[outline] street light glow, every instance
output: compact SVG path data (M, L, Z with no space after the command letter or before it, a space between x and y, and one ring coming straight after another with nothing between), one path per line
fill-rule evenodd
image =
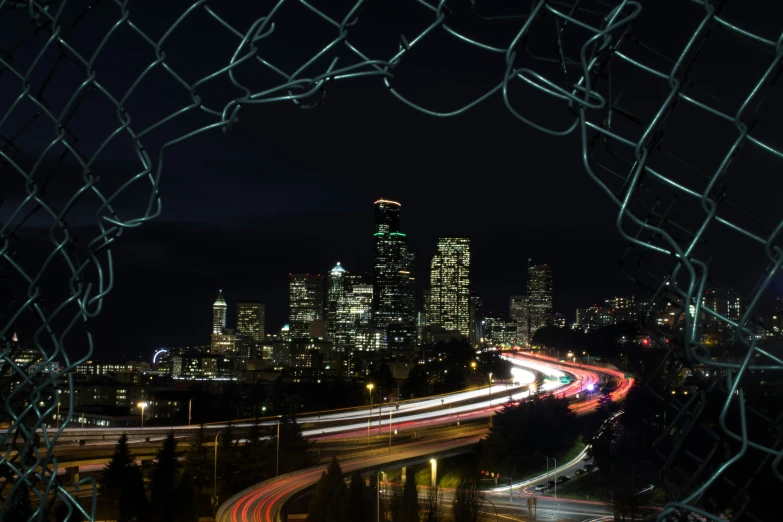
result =
M370 383L371 384L367 384L367 386L366 386L369 391L372 391L374 388L374 384Z
M147 402L139 402L137 405L137 407L144 409L145 408L149 405L148 404Z

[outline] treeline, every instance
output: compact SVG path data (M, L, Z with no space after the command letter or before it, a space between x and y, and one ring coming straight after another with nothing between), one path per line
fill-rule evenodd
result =
M379 519L388 522L484 522L489 520L485 497L478 489L478 480L466 479L456 488L452 502L447 506L442 491L437 487L417 487L414 469L408 466L404 481L397 480L381 485L377 483L377 473L372 473L367 481L359 471L354 471L347 486L338 459L334 458L316 485L308 507L307 522L374 522ZM376 489L381 486L381 495Z
M197 520L201 510L208 510L207 497L213 498L213 509L236 492L275 476L311 466L316 462L310 450L310 444L302 436L301 430L294 418L282 418L279 427L279 460L276 426L271 435L265 433L257 420L244 436L237 436L235 427L229 424L219 432L217 439L217 466L215 467L214 439L208 438L203 424L184 450L180 451L173 432L169 433L145 477L144 470L136 464L125 433L119 438L111 460L102 473L100 481L102 493L99 499L102 505L115 515L118 521L145 520L156 522L193 522ZM57 520L64 520L67 508L61 505L62 517Z
M577 418L574 412L570 410L568 400L549 395L542 398L536 395L533 399L508 404L492 417L492 423L487 437L481 441L480 448L482 454L481 468L500 473L506 477L520 474L537 467L541 461L541 455L555 456L567 452L574 444L578 436Z

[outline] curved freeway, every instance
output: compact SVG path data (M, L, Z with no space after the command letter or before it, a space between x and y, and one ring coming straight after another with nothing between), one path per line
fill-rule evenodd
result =
M218 512L217 522L279 522L278 517L285 503L295 495L314 484L326 466L319 466L276 478L259 484L239 493L223 504ZM601 379L600 374L608 374L617 380L616 389L612 393L614 399L620 399L630 388L632 381L619 372L592 366L563 363L553 358L517 354L504 357L517 367L557 377L570 374L576 379L564 386L557 380L547 382L534 392L541 393L557 393L567 397L573 396L591 385L596 385ZM358 469L371 469L408 459L414 456L433 455L444 451L467 447L478 442L486 433L486 427L466 427L465 430L475 430L473 434L455 440L451 431L433 435L427 440L418 439L412 443L397 446L395 452L385 452L375 456L346 461L341 468L346 474ZM450 416L441 410L433 412L409 415L396 427L411 427L416 423L436 425L452 421L457 409L453 408ZM460 406L461 415L488 416L504 406L506 402L495 398ZM323 430L319 438L344 437L360 433L366 427L363 423L339 427L343 430L330 435ZM515 387L509 390L509 400L518 400L529 396L531 392L529 383L526 390ZM598 402L598 398L586 400L579 414L588 414L591 410L587 405ZM511 486L515 490L523 484Z

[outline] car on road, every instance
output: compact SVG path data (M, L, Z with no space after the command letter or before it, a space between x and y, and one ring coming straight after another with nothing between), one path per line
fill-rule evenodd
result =
M574 475L577 476L587 473L587 470L584 468L579 468L574 471Z
M594 464L586 464L584 467L584 469L588 472L594 471L596 469L596 465Z
M563 484L569 481L571 479L567 476L564 475L559 477L558 478L556 482L558 484Z
M540 484L536 486L534 490L536 492L541 492L546 490L547 489L547 485L545 484Z
M555 487L555 481L551 480L546 482L548 483L546 485L548 490Z

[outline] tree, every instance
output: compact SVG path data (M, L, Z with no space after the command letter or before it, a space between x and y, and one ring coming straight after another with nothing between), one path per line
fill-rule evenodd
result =
M117 513L117 518L120 522L124 522L140 516L146 512L147 504L147 499L141 471L136 465L127 443L127 435L123 434L118 440L111 460L104 469L102 479L108 495L116 503Z
M15 487L7 500L7 506L2 520L10 522L26 522L32 518L33 511L31 506L30 497L30 489L25 480L21 480Z
M518 404L508 404L492 417L492 424L489 434L482 442L482 466L509 475L517 474L529 466L538 453L553 455L563 452L573 444L577 435L577 424L575 413L569 409L568 401L550 395L543 398L537 396L532 400L522 402Z
M429 488L422 507L422 522L442 522L444 515L442 506L443 502L443 494L437 486Z
M196 522L198 519L198 514L196 498L196 492L194 486L194 481L189 473L183 473L180 479L174 494L174 502L176 517L174 520L177 522Z
M237 465L237 446L234 439L234 433L232 423L228 423L226 427L219 434L218 439L217 452L219 493L216 490L215 494L221 493L232 492L238 490L237 478L240 472Z
M358 470L353 473L351 478L350 487L348 493L344 498L343 520L347 522L367 522L369 514L367 510L366 499L367 493L364 479Z
M478 489L477 481L469 480L461 483L456 490L453 511L453 518L454 522L479 522L485 520L483 514L486 502L483 496Z
M201 496L203 488L207 485L212 471L210 452L207 443L204 424L202 424L197 432L195 437L190 441L188 450L185 455L185 468L187 472L193 478L192 482L195 488L197 496Z
M115 450L110 461L107 465L103 472L103 482L107 493L112 493L117 489L123 487L127 469L135 465L135 460L130 451L128 444L127 434L122 434L115 445Z
M293 416L286 416L281 420L280 429L280 457L279 461L281 474L287 473L308 467L314 465L316 461L313 455L310 451L311 445L302 435L302 430Z
M173 522L175 515L175 507L172 501L177 484L178 476L178 471L181 466L178 459L177 442L172 431L168 435L153 464L150 483L151 505L155 517L162 522Z
M406 467L406 480L403 489L403 513L402 522L418 522L420 509L414 471L412 467Z
M336 457L333 457L331 463L323 473L317 484L309 505L307 520L309 522L340 522L342 499L345 490L345 486L340 465Z
M262 481L269 475L266 464L267 464L266 445L261 432L260 422L257 417L247 433L245 445L239 449L241 458L238 464L241 470L241 487L246 487Z

